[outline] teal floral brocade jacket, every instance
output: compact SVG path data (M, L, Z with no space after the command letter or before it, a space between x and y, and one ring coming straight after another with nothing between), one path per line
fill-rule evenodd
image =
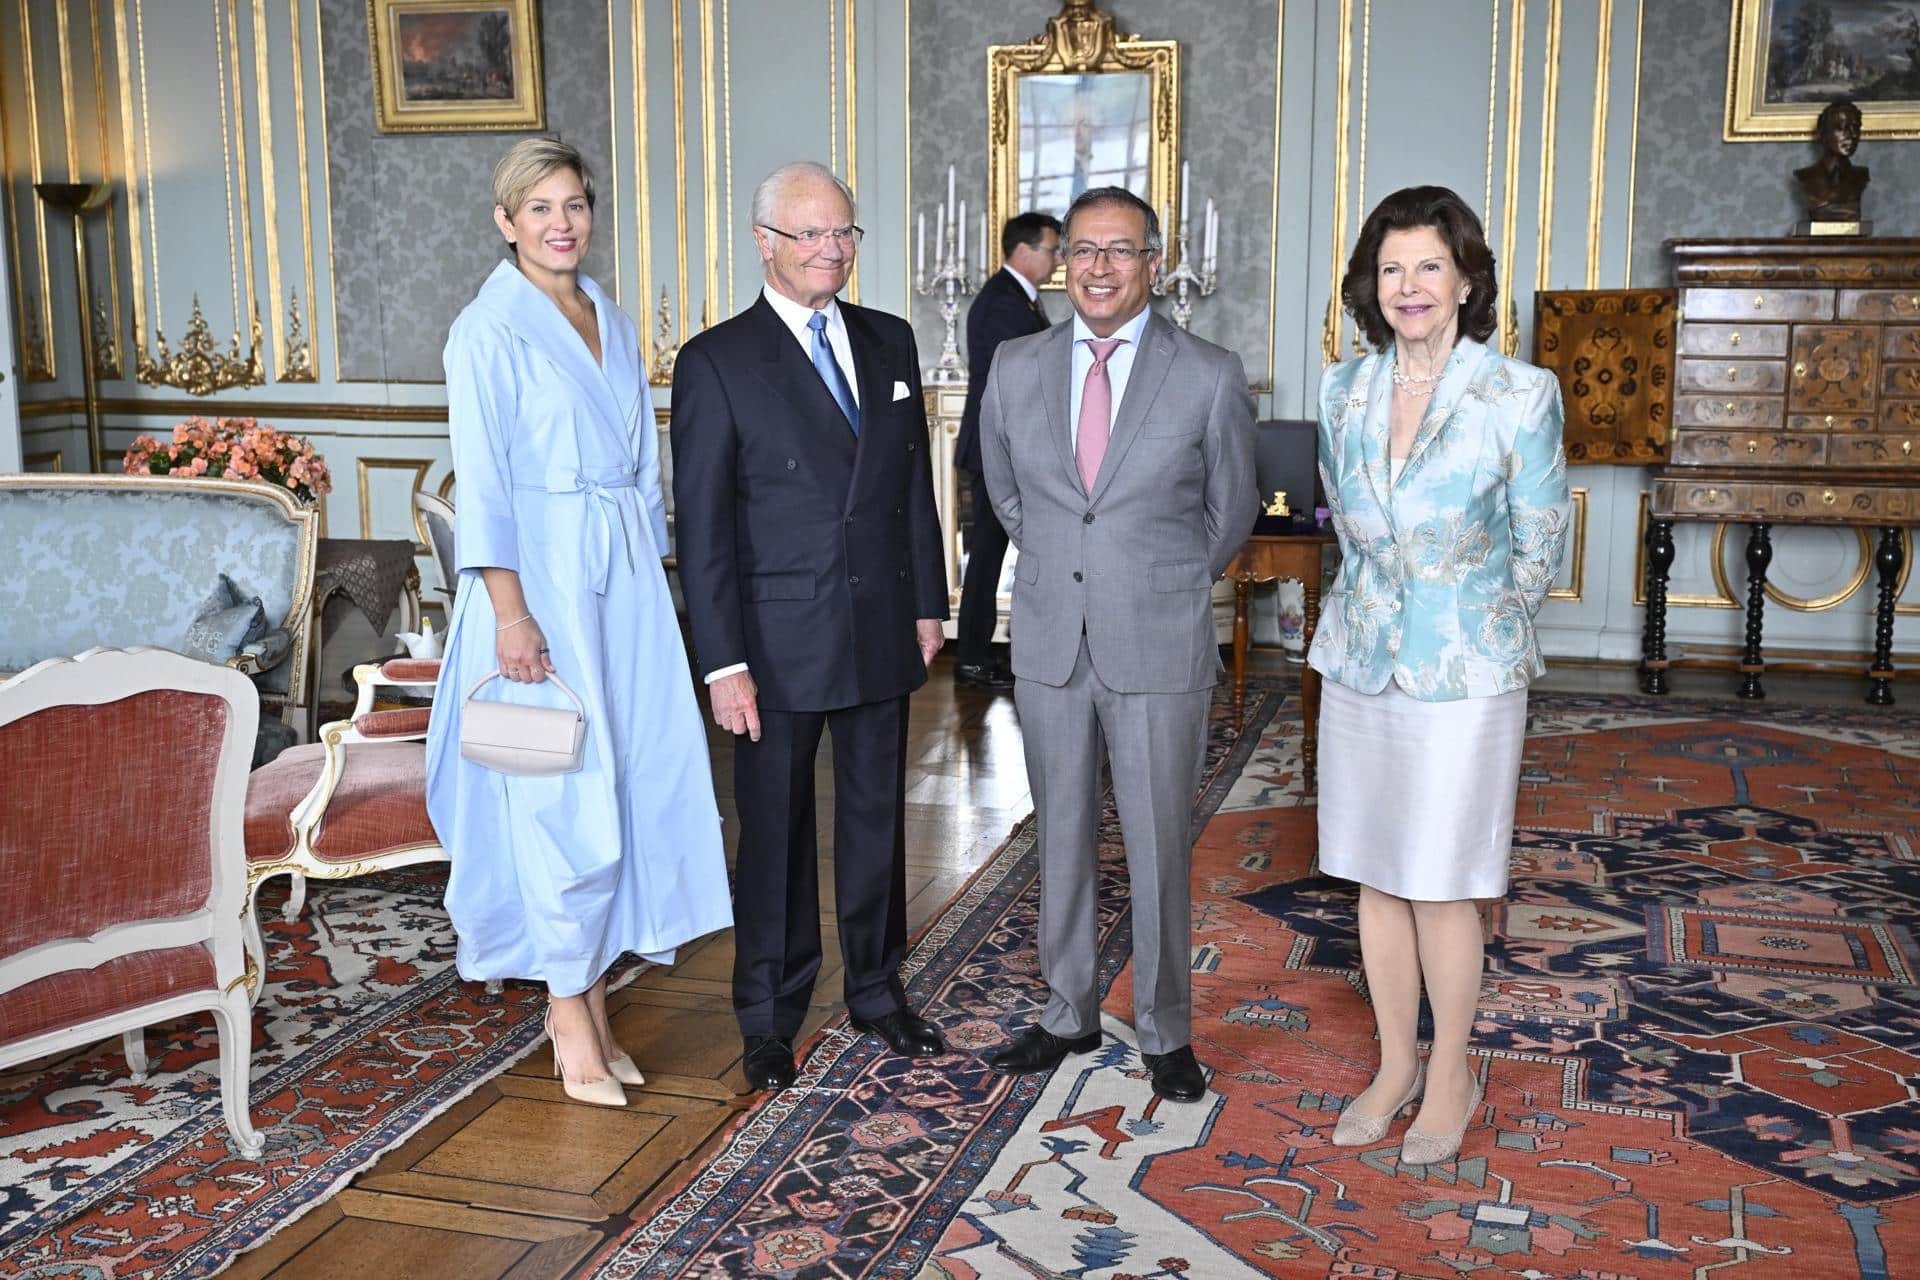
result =
M1392 678L1413 697L1432 702L1486 696L1523 688L1544 670L1532 623L1559 569L1571 512L1563 439L1563 407L1555 376L1462 337L1448 361L1397 481L1389 483L1389 422L1394 356L1370 355L1331 366L1322 377L1319 411L1319 466L1343 561L1324 603L1308 661L1326 677L1360 693L1379 693Z

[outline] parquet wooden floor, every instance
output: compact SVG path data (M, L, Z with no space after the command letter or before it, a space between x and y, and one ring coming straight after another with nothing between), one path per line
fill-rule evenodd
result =
M649 972L609 999L617 1034L649 1078L623 1111L570 1104L553 1078L550 1050L543 1048L448 1111L355 1179L348 1188L235 1263L228 1276L282 1280L559 1278L575 1273L607 1238L639 1219L715 1146L731 1120L752 1102L739 1069L741 1046L728 999L733 940L727 932L687 949L676 966ZM950 659L941 656L929 684L912 701L908 803L909 925L916 930L957 891L1031 807L1012 696L954 690ZM1769 695L1776 700L1858 702L1857 680L1769 676ZM830 901L822 900L827 951L805 1034L842 1008ZM1542 687L1618 692L1634 688L1630 670L1558 665ZM710 744L732 849L731 741L713 730ZM1732 679L1721 672L1678 672L1674 684L1682 696L1724 696ZM830 758L824 751L818 777L821 845L830 849L832 822ZM1276 653L1254 653L1254 671L1295 671ZM831 896L831 868L822 866L823 895Z

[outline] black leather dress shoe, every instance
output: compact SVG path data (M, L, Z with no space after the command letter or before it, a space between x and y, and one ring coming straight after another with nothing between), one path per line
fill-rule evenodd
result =
M859 1031L881 1037L895 1054L911 1059L918 1059L942 1056L947 1050L936 1028L911 1010L900 1008L874 1019L850 1017L850 1025Z
M1150 1073L1154 1094L1173 1102L1191 1102L1201 1100L1206 1090L1204 1074L1189 1044L1164 1054L1141 1053L1142 1058Z
M774 1036L748 1036L745 1041L746 1051L742 1064L748 1085L755 1090L782 1090L791 1086L797 1075L791 1042L785 1038Z
M988 1061L993 1070L1007 1074L1039 1073L1052 1071L1070 1054L1090 1053L1101 1045L1101 1035L1099 1030L1077 1038L1061 1038L1035 1023L1007 1046L991 1055Z
M1000 691L1009 690L1015 686L1012 674L993 664L957 663L954 677L956 686Z

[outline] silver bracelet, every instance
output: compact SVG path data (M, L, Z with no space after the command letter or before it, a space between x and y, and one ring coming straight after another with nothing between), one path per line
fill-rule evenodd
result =
M521 616L503 625L497 626L496 631L502 632L525 621L531 620L532 615L530 613L521 615Z

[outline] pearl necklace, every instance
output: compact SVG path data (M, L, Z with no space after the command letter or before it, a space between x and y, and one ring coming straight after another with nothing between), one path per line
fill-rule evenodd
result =
M1397 367L1392 372L1393 381L1398 388L1411 396L1422 398L1430 396L1437 390L1437 383L1444 374L1444 370L1425 376L1404 375Z

